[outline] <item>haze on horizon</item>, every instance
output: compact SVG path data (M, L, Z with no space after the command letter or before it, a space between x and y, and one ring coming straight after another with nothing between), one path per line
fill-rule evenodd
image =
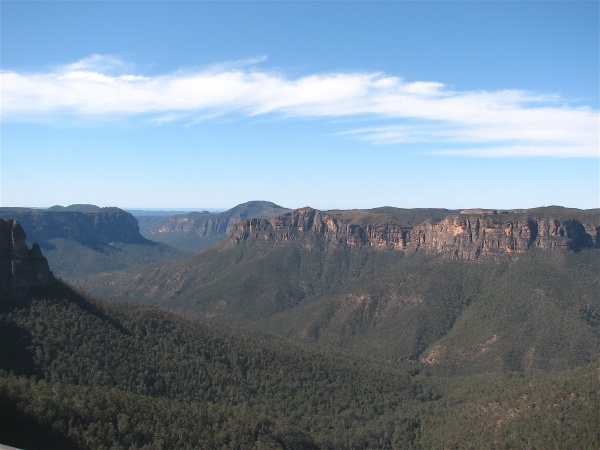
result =
M226 209L250 200L267 200L289 208L309 206L321 209L375 208L379 206L513 209L555 205L585 209L600 208L599 5L596 1L484 2L87 2L8 2L1 2L1 206L42 206L81 204L146 209Z

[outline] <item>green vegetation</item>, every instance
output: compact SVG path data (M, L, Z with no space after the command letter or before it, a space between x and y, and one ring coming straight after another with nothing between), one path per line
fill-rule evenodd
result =
M546 375L522 375L510 371L455 377L439 374L434 367L416 363L391 364L293 343L265 335L206 324L145 306L90 300L57 282L42 300L3 302L0 324L4 351L0 360L0 443L26 448L405 448L559 447L594 448L600 443L597 363Z
M392 224L404 228L410 229L424 222L429 221L437 222L450 215L454 214L458 214L459 210L450 210L438 208L416 208L408 209L389 207L382 207L364 210L359 209L351 210L334 210L326 211L327 214L338 220L363 226L369 225L374 226L385 224Z
M443 394L439 400L422 405L420 444L423 448L570 448L588 449L598 448L600 441L600 363L591 363L578 368L544 375L525 376L514 372L500 372L460 377L415 377L424 381L424 390L432 390Z
M139 433L153 431L152 443L173 438L169 420L184 420L191 429L198 414L211 417L207 438L189 430L193 439L201 439L201 446L239 448L245 441L260 445L260 433L277 442L296 438L309 443L316 438L326 448L347 447L360 438L369 446L389 446L396 409L411 401L412 384L406 374L386 365L360 359L350 359L330 351L303 348L276 339L199 323L143 306L91 302L58 287L67 300L32 300L28 305L8 308L2 316L2 328L11 332L2 337L24 351L0 362L4 372L3 403L24 423L33 420L72 440L80 447L112 446L112 440L133 439L141 446ZM110 427L111 422L117 425L120 415L132 416L136 408L146 412L150 398L164 399L138 418L141 422L152 421L143 430L132 428L133 436L123 437ZM6 444L21 445L26 436L11 438L10 430L4 430L1 439ZM163 405L175 411L152 417L152 412ZM16 375L27 376L27 381L16 379ZM181 447L198 445L191 440ZM83 403L87 412L81 417ZM41 397L31 403L31 396ZM122 396L117 390L131 394Z
M274 244L262 239L243 241L235 245L225 241L191 258L86 279L80 286L96 294L112 298L153 304L229 326L241 326L269 332L298 341L331 346L348 352L392 361L426 359L452 373L469 373L496 370L513 370L531 372L570 368L600 359L600 279L596 271L600 264L600 252L592 248L578 252L533 250L512 259L471 261L453 260L441 254L423 254L405 255L400 252L335 247L320 249L317 237L304 236L298 239Z
M274 422L266 416L256 416L242 406L229 408L209 403L187 403L163 397L156 398L131 393L113 388L81 386L54 382L36 381L23 378L8 377L0 379L0 400L3 406L0 416L0 435L4 441L27 449L42 448L72 449L83 448L107 449L112 448L285 448L318 448L310 436L297 428L281 422Z
M136 244L119 242L106 243L93 247L87 246L76 241L62 238L55 238L46 242L43 251L52 269L58 276L67 280L73 280L98 273L121 270L142 265L186 256L185 254L163 243Z

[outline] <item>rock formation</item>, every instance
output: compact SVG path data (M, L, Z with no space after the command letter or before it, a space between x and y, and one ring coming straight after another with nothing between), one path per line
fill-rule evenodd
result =
M26 235L21 225L15 220L0 219L0 293L3 299L12 296L19 298L25 297L32 289L49 286L53 278L46 259L42 254L39 245L34 244L30 250L26 244Z
M234 242L254 238L272 242L293 240L302 235L318 237L322 246L342 245L349 247L368 247L409 252L447 252L456 258L472 260L487 256L498 256L526 252L534 247L547 250L564 249L575 251L590 247L600 248L600 211L579 212L563 208L511 211L479 210L466 210L457 215L451 215L439 221L425 222L411 228L392 223L372 225L361 225L338 220L324 212L309 208L301 208L279 216L267 219L248 219L239 223L231 229L230 236Z
M88 245L93 246L99 243L122 242L134 244L153 244L140 234L137 221L133 215L118 208L101 208L90 205L74 205L70 207L53 207L49 209L9 208L0 208L0 217L17 220L27 232L30 241L38 242L42 245L49 240L55 238L62 238L76 241Z

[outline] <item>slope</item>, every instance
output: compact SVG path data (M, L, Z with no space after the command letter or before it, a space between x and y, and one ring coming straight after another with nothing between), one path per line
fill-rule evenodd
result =
M597 274L600 258L598 251L576 253L557 253L535 252L512 262L481 261L475 264L462 261L449 261L439 257L407 257L395 267L379 272L375 277L362 281L349 283L341 288L309 299L302 304L256 323L252 327L299 341L331 346L356 354L376 356L388 360L419 361L430 366L440 373L462 374L501 371L519 371L529 373L547 372L574 367L598 360L600 356L600 278Z

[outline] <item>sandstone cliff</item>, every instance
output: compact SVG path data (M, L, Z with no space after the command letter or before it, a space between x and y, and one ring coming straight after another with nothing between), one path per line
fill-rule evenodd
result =
M173 233L181 233L190 235L207 236L222 235L226 233L230 223L230 219L217 214L209 213L210 212L194 212L183 215L177 215L166 218L164 222L152 229L146 232L152 234Z
M0 208L0 218L17 220L26 231L30 242L38 242L43 246L49 239L61 238L75 241L93 247L101 243L120 242L132 244L154 244L140 234L137 221L133 215L118 208L101 208L91 205L73 205L69 207L62 207L58 206L47 209L7 208Z
M505 211L485 210L465 210L438 220L430 220L412 227L392 220L371 224L358 224L337 219L331 215L311 208L303 208L272 218L254 218L239 222L229 231L233 243L252 238L275 243L296 239L302 235L316 237L321 246L369 247L410 252L446 252L456 258L471 259L487 256L498 256L526 252L534 247L548 250L565 249L576 251L589 247L600 247L600 210L582 211L553 207L530 210Z
M20 298L26 296L32 289L50 286L53 276L49 268L47 260L43 256L39 246L35 243L30 250L26 244L26 236L24 230L17 221L0 219L0 293L3 298L10 296Z

